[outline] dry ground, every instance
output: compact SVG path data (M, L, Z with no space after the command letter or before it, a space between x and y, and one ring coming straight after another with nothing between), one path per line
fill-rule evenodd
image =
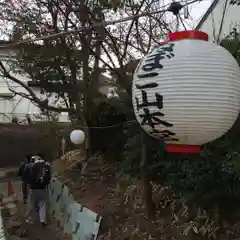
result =
M62 239L70 240L72 237L62 235L62 230L58 227L58 223L56 221L52 220L47 227L43 230L39 224L29 224L24 222L27 218L27 206L21 202L21 197L20 182L16 181L13 183L13 187L18 199L17 206L17 212L14 216L4 215L3 213L3 222L6 234L6 240L18 240L22 239L22 240L26 239L31 240L44 240L48 239L55 240L64 240ZM1 182L0 185L1 192L6 196L7 192L7 182Z
M141 240L162 240L160 239L169 240L173 239L184 240L188 240L187 236L181 236L179 229L172 229L172 216L158 205L157 208L157 215L156 220L148 219L141 199L142 193L141 183L137 182L132 182L132 180L120 177L118 174L119 167L116 163L112 164L104 163L99 157L88 163L86 170L81 174L78 172L72 173L67 177L61 177L70 188L76 201L79 202L104 217L99 232L98 239L111 240L132 240L136 239Z

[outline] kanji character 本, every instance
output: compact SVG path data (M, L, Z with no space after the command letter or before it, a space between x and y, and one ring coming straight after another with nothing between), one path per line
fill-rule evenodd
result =
M147 96L147 92L144 90L142 89L153 88L154 88L158 86L158 84L156 83L147 83L149 84L140 85L136 84L136 88L140 90L141 90L142 98L142 102L141 104L139 100L136 96L135 100L136 99L137 110L139 111L139 109L144 108L151 106L155 106L160 109L163 107L163 98L161 94L155 93L156 101L152 102L149 102Z
M147 125L151 126L152 129L154 129L156 125L163 125L167 127L171 127L174 125L172 124L160 119L159 117L163 117L164 115L163 113L159 112L155 112L151 113L149 109L145 108L143 108L143 114L138 115L142 118L141 125Z

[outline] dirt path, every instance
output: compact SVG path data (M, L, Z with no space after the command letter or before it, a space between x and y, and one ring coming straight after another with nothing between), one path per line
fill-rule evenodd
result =
M60 240L67 239L65 240L72 239L68 236L64 236L61 229L58 226L57 221L53 220L48 221L49 224L43 229L39 223L33 224L26 223L25 221L27 218L27 206L22 203L21 199L20 188L21 184L17 181L13 183L14 192L17 196L18 200L17 205L17 213L12 216L2 216L3 220L3 223L5 231L5 236L6 240L27 240L25 239L32 240ZM0 186L1 191L5 196L7 192L7 182L1 182Z
M19 239L25 240L23 239L34 240L45 240L49 239L54 240L58 240L67 239L67 237L63 236L62 231L57 225L57 221L52 221L48 226L43 229L40 224L36 223L37 224L33 224L25 223L26 215L25 211L26 207L22 205L24 204L19 204L19 210L17 214L13 216L9 217L5 216L3 221L6 234L6 240L15 240Z

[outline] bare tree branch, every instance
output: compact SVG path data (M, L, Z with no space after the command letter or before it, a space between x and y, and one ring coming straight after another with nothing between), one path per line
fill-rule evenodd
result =
M7 71L2 62L0 62L0 67L4 77L5 77L16 83L22 87L28 92L31 97L32 98L26 97L28 96L24 94L24 98L25 97L30 100L37 104L40 108L44 108L50 111L61 112L75 112L75 109L69 108L58 108L53 106L49 106L48 103L48 101L39 99L35 93L28 85L24 83L20 80L13 76ZM14 92L15 94L19 94L20 93ZM21 94L23 94L22 92Z

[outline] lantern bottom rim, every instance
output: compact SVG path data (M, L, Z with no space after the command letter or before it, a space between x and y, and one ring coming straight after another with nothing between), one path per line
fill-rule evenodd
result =
M166 144L166 151L172 153L178 153L195 154L199 154L201 150L200 146L198 145L191 145L175 144Z

